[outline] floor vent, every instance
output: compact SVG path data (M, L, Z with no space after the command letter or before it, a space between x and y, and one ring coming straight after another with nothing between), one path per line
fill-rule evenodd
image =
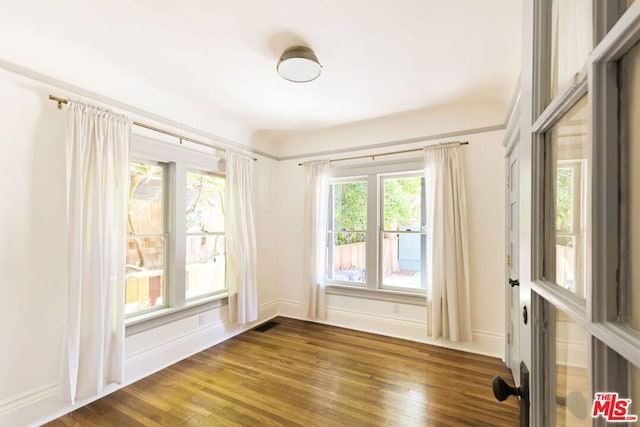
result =
M270 321L262 324L258 326L253 329L255 331L262 332L266 332L266 331L279 325L279 323L274 321Z

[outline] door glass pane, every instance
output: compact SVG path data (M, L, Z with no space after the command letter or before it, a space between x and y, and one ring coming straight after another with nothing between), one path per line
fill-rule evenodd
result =
M225 235L212 235L206 236L188 236L186 243L186 282L185 297L188 299L220 291L225 289Z
M626 301L627 321L633 328L640 331L640 265L638 261L640 257L640 173L640 96L640 44L636 44L625 56L622 62L621 102L622 124L622 139L626 152L622 156L622 169L626 174L621 185L623 192L622 224L626 248L625 260L627 265L627 297L623 299L623 305Z
M585 267L586 217L587 213L585 191L587 168L587 100L585 96L573 106L552 128L546 137L547 143L545 156L548 169L545 185L546 209L545 222L546 236L552 239L550 250L545 253L545 279L555 283L581 297L585 298Z
M382 246L382 264L383 286L400 287L415 289L426 289L426 277L424 273L425 263L426 235L421 233L383 233Z
M593 41L592 30L593 26L592 7L592 0L553 0L552 5L551 38L551 69L550 100L554 98L563 88L570 84L573 78L583 67L587 58L593 47Z
M629 371L629 398L631 398L634 403L631 406L631 414L637 415L640 420L640 368L630 364Z
M617 358L611 358L616 361L616 369L611 369L608 373L610 377L614 377L614 381L609 381L610 385L608 389L604 390L595 390L591 409L593 417L608 421L612 424L627 421L631 421L628 425L636 425L640 419L640 400L640 369L632 364L616 353ZM607 371L607 366L602 366L597 368ZM633 422L633 417L637 418L636 422Z
M559 427L566 426L591 426L590 408L593 396L590 389L590 377L589 360L590 348L589 344L590 338L589 334L575 322L559 310L556 310L555 323L555 343L554 347L555 377L555 426Z

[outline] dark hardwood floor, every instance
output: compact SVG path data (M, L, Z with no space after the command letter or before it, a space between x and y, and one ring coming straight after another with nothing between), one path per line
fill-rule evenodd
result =
M286 318L276 318L279 325L264 332L249 331L206 350L51 422L47 426L133 426L150 425L173 426L267 426L274 425L333 426L518 426L518 402L513 397L500 404L492 395L491 382L494 375L500 375L513 383L510 373L500 360L413 342Z

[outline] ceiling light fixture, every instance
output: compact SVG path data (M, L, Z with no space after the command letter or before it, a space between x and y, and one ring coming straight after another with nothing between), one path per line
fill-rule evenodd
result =
M320 74L322 68L314 52L310 48L303 46L296 46L285 49L278 62L277 69L278 73L285 79L297 83L309 82L316 79Z

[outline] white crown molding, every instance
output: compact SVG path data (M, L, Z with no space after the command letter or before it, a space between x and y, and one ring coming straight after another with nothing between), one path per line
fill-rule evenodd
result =
M282 161L347 153L352 152L412 144L437 140L443 140L468 135L497 131L506 129L514 110L517 106L519 97L519 77L514 95L511 100L503 123L499 124L445 133L420 136L408 139L396 140L341 149L316 152L287 156L279 156L243 145L236 142L178 122L168 118L139 108L117 100L46 75L7 61L0 58L0 68L13 73L82 97L88 98L113 107L166 125L181 131L234 148L240 149L267 158L278 161Z
M0 58L0 68L13 73L73 94L105 104L133 115L136 115L165 125L185 133L192 134L197 137L221 144L227 147L250 152L254 154L275 160L279 160L276 156L247 146L205 131L195 128L165 117L100 94L74 85L66 82L9 62Z

